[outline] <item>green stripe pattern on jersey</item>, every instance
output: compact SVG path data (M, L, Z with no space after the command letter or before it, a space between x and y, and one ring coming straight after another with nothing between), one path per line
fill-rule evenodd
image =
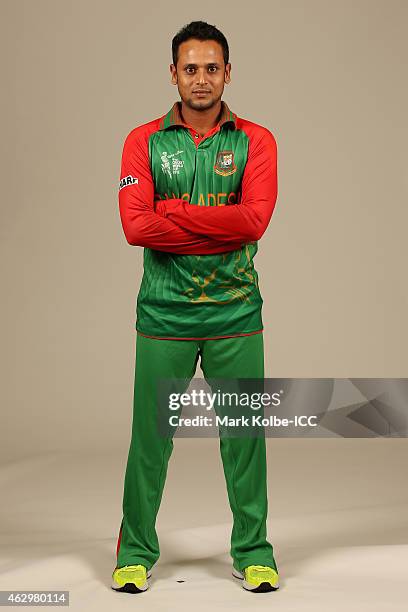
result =
M258 248L257 242L249 242L237 250L217 254L195 255L181 255L144 248L144 273L137 300L137 330L147 335L171 338L186 338L186 321L188 321L188 337L202 338L253 333L263 329L261 310L263 301L259 290L258 277L253 261ZM202 140L197 146L189 129L172 125L166 116L164 128L151 134L148 141L150 165L155 186L155 199L182 198L194 205L205 206L233 205L240 200L241 181L247 158L249 139L243 130L233 129L228 121L212 135Z

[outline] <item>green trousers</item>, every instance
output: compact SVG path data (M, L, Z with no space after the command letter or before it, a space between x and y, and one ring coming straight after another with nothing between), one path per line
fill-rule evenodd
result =
M264 378L264 357L263 332L254 335L210 340L158 340L136 334L136 358L132 434L124 482L123 511L116 551L118 568L125 565L142 564L149 570L159 558L160 550L156 527L156 518L160 506L169 461L173 448L172 436L163 437L159 433L157 423L157 382L159 378L184 378L190 380L194 377L199 357L204 378ZM230 506L233 517L230 552L234 567L240 571L249 565L267 565L277 569L271 544L267 541L266 526L268 500L267 489L266 445L264 435L257 437L226 437L219 433L220 449Z

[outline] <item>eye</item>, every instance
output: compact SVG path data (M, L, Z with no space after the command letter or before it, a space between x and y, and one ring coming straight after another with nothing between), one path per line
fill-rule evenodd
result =
M209 69L210 71L214 71L214 73L217 69L217 67L215 66L210 66Z
M187 67L186 69L187 73L192 74L190 73L194 72L194 68L192 67ZM191 71L193 72L190 72Z

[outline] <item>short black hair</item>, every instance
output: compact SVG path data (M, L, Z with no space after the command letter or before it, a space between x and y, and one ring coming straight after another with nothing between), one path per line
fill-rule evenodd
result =
M224 62L226 65L229 61L229 48L227 40L223 33L215 26L202 21L193 21L186 25L176 34L172 40L172 57L174 66L177 66L178 56L178 50L181 43L193 38L200 40L214 40L220 44L223 51Z

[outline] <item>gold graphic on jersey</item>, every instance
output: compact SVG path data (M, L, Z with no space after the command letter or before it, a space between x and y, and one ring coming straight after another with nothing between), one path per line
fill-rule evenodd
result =
M222 254L222 267L233 261L233 269L230 278L220 283L217 283L217 277L218 267L214 268L207 276L200 275L198 271L194 269L191 277L194 284L182 293L187 296L192 303L205 302L224 304L239 300L249 302L255 286L258 289L258 281L253 264L250 249L248 243L239 250ZM219 294L220 290L224 292L224 299L217 299L212 293ZM198 261L204 256L196 255Z

